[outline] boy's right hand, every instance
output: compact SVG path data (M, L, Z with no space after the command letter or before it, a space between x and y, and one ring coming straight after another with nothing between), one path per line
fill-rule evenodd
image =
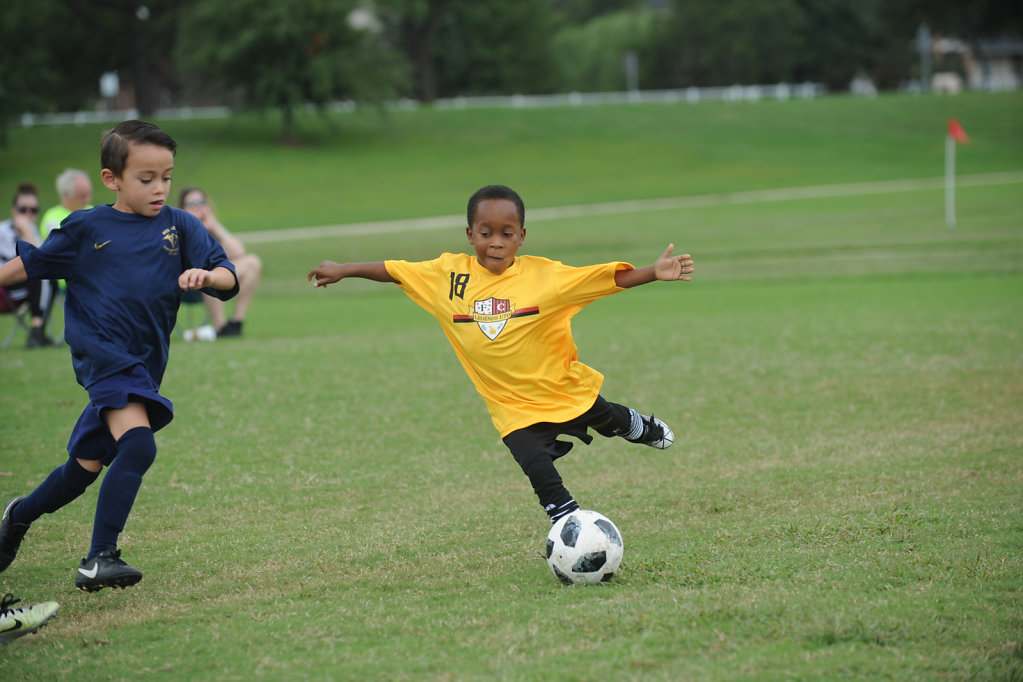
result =
M338 282L342 277L342 265L332 261L323 261L320 266L309 271L306 280L311 281L315 278L314 287L325 287L329 284Z

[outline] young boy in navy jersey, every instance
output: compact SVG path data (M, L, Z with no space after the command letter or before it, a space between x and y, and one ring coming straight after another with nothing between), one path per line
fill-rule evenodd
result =
M569 435L590 444L589 428L606 437L617 437L663 450L674 442L674 434L663 421L601 397L602 374L580 362L571 332L571 318L588 303L620 291L657 280L690 281L694 263L689 255L672 256L673 244L651 265L639 269L621 261L575 268L537 256L516 254L526 235L524 203L518 193L504 185L489 185L475 192L468 201L466 235L476 255L447 253L433 260L414 263L399 260L371 263L337 263L326 261L307 274L318 288L351 277L397 283L411 299L435 317L489 410L495 428L529 480L552 524L579 506L565 486L553 462L572 448L572 443L558 438Z
M20 241L18 257L0 267L0 287L33 278L66 280L65 335L77 380L86 389L90 401L75 425L68 444L69 458L29 495L15 497L7 503L0 518L0 572L10 566L31 523L44 514L53 512L80 496L98 477L103 466L109 466L98 495L91 546L76 573L75 585L85 591L134 585L142 578L142 572L122 561L117 543L145 474L157 456L154 433L173 419L172 403L158 392L168 360L169 342L183 291L197 289L226 300L238 293L237 275L221 247L194 216L165 204L170 191L176 143L166 132L145 121L124 121L105 134L101 143L102 182L118 195L114 203L72 213L38 248Z

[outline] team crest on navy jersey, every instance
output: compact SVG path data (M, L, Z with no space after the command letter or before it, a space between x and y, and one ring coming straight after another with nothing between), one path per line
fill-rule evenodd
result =
M535 306L530 308L513 309L510 300L491 297L486 300L475 300L472 315L453 315L453 322L460 323L475 322L483 333L491 340L495 340L503 330L510 319L539 313L539 308Z
M171 226L170 228L164 230L162 241L164 242L163 247L166 252L170 255L178 255L180 252L179 236L175 226Z

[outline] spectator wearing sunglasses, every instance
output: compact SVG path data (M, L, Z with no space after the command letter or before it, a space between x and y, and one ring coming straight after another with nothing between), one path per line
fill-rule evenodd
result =
M39 216L40 204L36 187L30 183L22 183L16 190L12 204L11 218L0 222L0 266L17 257L17 241L25 241L35 246L39 246L42 240L36 222ZM14 302L28 301L31 318L29 337L27 341L27 348L36 348L54 345L54 341L45 334L45 326L53 296L53 282L46 280L29 280L6 288Z
M216 216L211 203L204 190L196 187L186 187L180 194L179 206L199 219L207 230L220 244L235 267L239 285L239 291L234 301L231 317L227 318L223 301L203 293L203 299L210 317L210 321L216 332L217 337L242 336L242 326L248 309L261 279L262 261L256 254L247 252L242 242L225 228Z

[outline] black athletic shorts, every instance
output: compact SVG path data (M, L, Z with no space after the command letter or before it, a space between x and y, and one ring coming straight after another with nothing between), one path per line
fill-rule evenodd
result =
M607 401L599 395L593 406L580 416L563 423L540 422L512 432L502 439L518 463L523 466L539 453L547 453L553 460L565 455L572 449L574 443L558 438L564 436L574 437L586 444L592 443L592 436L587 433L588 429L623 420L626 426L630 422L628 408Z

